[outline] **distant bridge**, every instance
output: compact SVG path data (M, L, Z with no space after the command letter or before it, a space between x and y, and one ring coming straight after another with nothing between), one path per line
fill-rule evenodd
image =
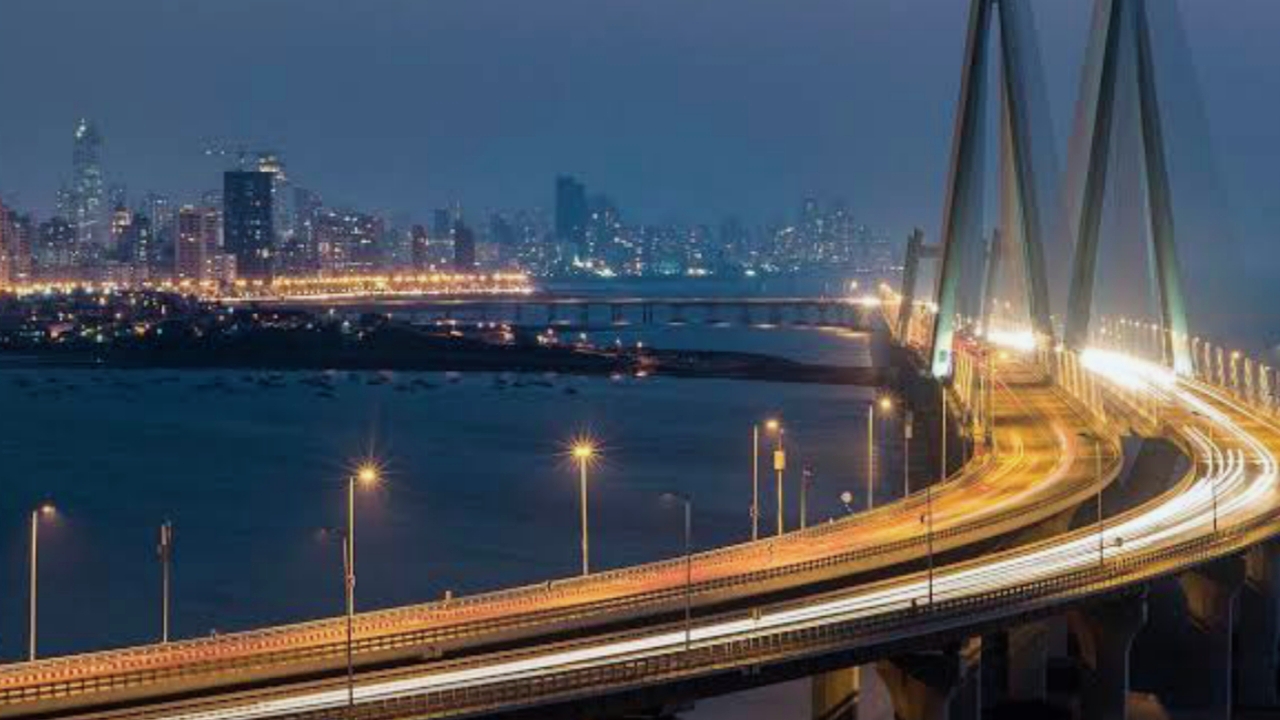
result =
M369 312L387 313L419 323L449 322L470 323L495 322L524 327L550 327L579 330L664 325L693 325L768 327L835 327L866 331L878 316L879 298L763 297L541 297L535 295L507 298L417 298L413 299L328 301L318 304L348 315ZM316 302L279 301L271 306L315 308Z

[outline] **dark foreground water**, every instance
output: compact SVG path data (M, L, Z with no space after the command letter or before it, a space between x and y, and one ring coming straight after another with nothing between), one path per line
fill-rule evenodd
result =
M9 372L0 373L3 469L0 526L0 659L17 660L25 648L26 512L43 499L55 501L61 512L41 533L41 651L58 654L152 641L158 632L157 525L168 518L177 526L174 635L185 637L337 614L341 611L340 548L317 539L317 529L344 522L344 476L351 462L369 453L386 462L387 483L358 500L359 603L367 609L572 575L579 566L576 474L562 455L567 438L588 431L604 445L604 460L590 482L593 564L600 569L677 554L682 543L679 511L659 500L665 490L694 494L697 544L702 547L742 540L749 532L751 422L778 413L787 423L792 468L812 463L817 479L810 497L811 519L843 513L839 493L864 486L866 405L873 392L859 388L730 381L463 374L333 374L333 398L310 384L316 373L271 375L235 372ZM869 362L865 336L816 330L764 331L687 327L647 332L642 339L660 346L766 350L809 361L854 364ZM794 685L704 705L691 717L783 717L801 706L806 686ZM799 471L788 477L789 517L796 523ZM771 485L765 483L763 515L772 518Z

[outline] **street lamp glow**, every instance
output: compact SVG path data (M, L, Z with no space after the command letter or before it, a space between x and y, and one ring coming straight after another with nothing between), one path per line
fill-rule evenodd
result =
M355 479L360 485L367 486L377 484L381 479L381 474L379 466L375 463L371 462L365 462L358 467L355 474Z
M879 408L882 412L887 413L892 411L894 406L893 398L886 396L880 398L879 403Z
M769 432L774 433L778 432L781 429L781 425L780 421L774 418L766 420L765 427Z
M581 554L582 576L590 575L590 550L588 516L588 491L589 479L588 472L589 468L596 460L600 453L598 446L593 438L583 435L572 440L569 446L569 454L578 467L581 541Z

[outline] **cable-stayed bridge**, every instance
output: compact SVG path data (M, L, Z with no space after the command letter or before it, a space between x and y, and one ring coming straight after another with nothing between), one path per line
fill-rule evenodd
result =
M1098 0L1077 115L1077 143L1062 190L1066 241L1050 232L1058 167L1036 132L1045 116L1032 19L1018 0L972 0L941 239L934 248L913 236L902 288L882 291L883 325L942 387L943 421L960 426L973 458L938 482L907 489L899 502L838 521L682 559L429 604L360 614L351 625L334 620L0 667L0 717L155 718L246 720L253 718L604 717L667 716L687 702L799 677L814 677L821 696L813 717L855 718L861 678L852 668L874 666L899 718L975 717L998 701L1059 699L1083 718L1128 718L1139 684L1173 716L1229 717L1236 706L1276 707L1280 663L1280 558L1273 540L1280 531L1280 415L1274 370L1192 336L1187 320L1147 0ZM1104 204L1118 139L1138 138L1155 319L1102 319L1093 307ZM1000 234L988 245L983 238L986 109L991 74L999 77ZM1069 240L1073 255L1065 311L1053 313L1047 249ZM1107 513L1102 492L1122 480L1148 488ZM1055 657L1071 660L1070 690L1050 687ZM936 287L921 291L919 262L939 259ZM1154 450L1139 450L1126 437L1146 437ZM1015 298L996 280L1012 276Z

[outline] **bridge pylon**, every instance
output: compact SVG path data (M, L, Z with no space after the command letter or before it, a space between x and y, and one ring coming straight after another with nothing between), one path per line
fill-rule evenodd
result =
M1082 146L1072 148L1073 166L1066 187L1068 233L1075 249L1064 340L1067 346L1080 351L1088 344L1099 247L1099 234L1117 121L1117 100L1122 97L1137 97L1137 121L1142 145L1139 161L1146 180L1145 214L1150 236L1148 256L1161 325L1164 356L1172 359L1177 372L1190 373L1192 364L1181 272L1176 248L1174 218L1167 157L1146 0L1097 0L1077 111L1076 139Z
M981 312L982 287L965 288L966 266L982 247L985 164L984 142L993 28L998 22L999 36L1001 162L1003 217L1005 242L1020 247L1021 266L1031 327L1038 335L1053 337L1043 243L1045 206L1052 193L1042 182L1055 180L1057 171L1050 140L1049 123L1036 35L1026 0L972 0L959 103L956 115L941 241L943 259L937 294L937 311L931 349L931 370L936 377L950 377L954 367L952 349L957 320L963 306ZM982 285L981 279L967 278L973 284Z

